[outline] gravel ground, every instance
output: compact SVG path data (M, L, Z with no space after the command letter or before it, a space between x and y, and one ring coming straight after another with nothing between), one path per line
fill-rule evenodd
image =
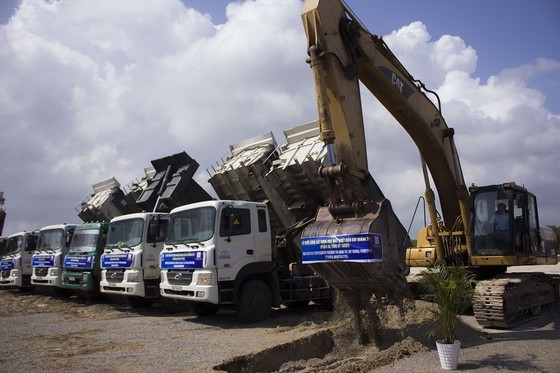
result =
M78 300L0 290L0 372L123 372L128 371L215 372L217 368L234 372L272 371L287 372L428 372L441 371L434 341L428 340L418 322L408 312L388 307L384 315L383 344L378 347L357 345L353 329L344 323L332 320L332 314L312 307L300 310L281 309L274 311L271 319L252 325L241 325L233 312L221 311L215 317L197 318L188 313L168 314L156 305L148 309L134 309L107 303L85 303ZM546 308L540 317L532 318L510 330L482 329L470 314L463 316L458 332L462 345L458 369L462 371L483 372L560 372L560 303ZM543 271L560 274L560 265L552 266L515 268L519 271ZM416 307L426 306L416 301Z
M169 314L156 306L148 309L137 310L110 304L86 304L73 299L62 299L28 293L20 293L3 290L0 294L0 329L2 336L0 340L0 372L73 372L77 371L98 372L162 371L181 372L214 372L213 366L229 358L252 353L310 335L319 330L331 314L311 308L303 311L277 310L269 320L249 326L240 325L233 312L221 311L216 316L207 318L196 318L189 313Z

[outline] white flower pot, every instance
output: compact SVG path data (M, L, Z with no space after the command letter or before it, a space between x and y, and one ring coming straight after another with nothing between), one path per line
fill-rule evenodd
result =
M436 346L438 351L441 367L442 369L447 370L453 370L457 369L458 364L459 354L461 343L459 340L455 340L453 344L446 344L444 339L436 341Z

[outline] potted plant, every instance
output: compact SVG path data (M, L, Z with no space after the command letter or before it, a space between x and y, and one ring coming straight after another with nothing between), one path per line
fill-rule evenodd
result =
M461 314L471 306L475 282L474 275L459 265L436 264L435 266L422 271L419 275L419 287L423 292L422 299L434 303L436 307L427 308L428 317L423 322L431 327L428 333L431 337L439 330L442 334L442 339L436 341L439 356L442 369L453 370L457 368L459 353L461 342L455 338L457 322Z

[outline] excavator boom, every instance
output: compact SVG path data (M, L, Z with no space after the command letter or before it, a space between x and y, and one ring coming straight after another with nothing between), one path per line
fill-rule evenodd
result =
M413 78L389 49L380 36L370 34L352 12L340 0L309 0L304 3L302 17L307 36L311 67L314 71L315 83L321 129L326 133L325 138L334 143L334 152L336 159L343 161L353 170L367 172L367 161L360 95L358 81L362 82L365 86L393 116L411 136L428 168L439 193L441 209L445 224L451 227L461 215L465 226L469 226L468 195L453 139L454 130L448 127L439 108L435 106L422 90L423 84Z
M390 203L376 186L368 182L371 177L368 171L367 151L361 103L359 82L363 83L400 123L415 141L424 163L425 180L430 214L434 221L438 220L433 193L429 185L428 168L437 187L444 220L434 226L437 254L441 259L445 256L439 230L448 231L458 228L465 242L465 227L469 227L468 196L453 139L453 130L447 126L439 110L421 89L423 84L415 81L389 49L380 37L370 34L343 2L336 0L306 0L303 7L302 18L308 41L309 62L314 78L321 136L328 148L327 165L319 171L328 181L331 196L329 206L319 210L315 223L309 226L302 235L303 258L335 287L352 289L366 286L387 292L406 285L403 267L405 250L395 235L395 227L401 225L392 210Z

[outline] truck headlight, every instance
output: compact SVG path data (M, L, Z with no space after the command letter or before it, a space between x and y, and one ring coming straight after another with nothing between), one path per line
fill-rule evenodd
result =
M132 271L134 272L128 272L127 274L127 278L128 282L139 282L139 273L136 271Z
M211 285L212 283L212 274L210 273L202 273L197 275L197 285Z
M88 277L89 277L88 273L84 272L82 275L82 283L87 283L88 281Z
M51 276L55 277L59 275L59 269L57 268L50 268L49 271L49 276Z
M19 277L19 269L12 269L10 275L10 277Z

